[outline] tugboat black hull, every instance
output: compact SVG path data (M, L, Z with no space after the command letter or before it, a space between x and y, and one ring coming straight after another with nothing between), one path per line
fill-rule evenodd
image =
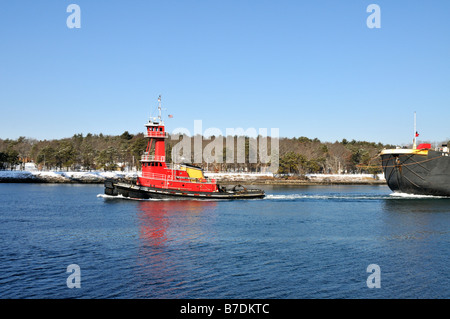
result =
M399 150L397 154L393 149L392 152L382 152L381 154L383 171L388 185L392 191L411 194L441 196L450 196L450 160L449 153L429 150L421 153L419 152L403 153Z
M148 187L131 184L109 181L105 181L105 194L112 196L121 196L126 198L141 199L204 199L208 200L217 199L248 199L265 198L265 191L254 189L249 189L239 186L227 190L223 189L218 192L196 192L181 190L156 188L154 187Z

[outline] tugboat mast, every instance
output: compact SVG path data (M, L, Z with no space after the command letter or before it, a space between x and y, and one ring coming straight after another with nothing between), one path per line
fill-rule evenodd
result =
M161 110L162 112L161 103L161 95L159 95L158 100L158 117L153 117L153 122L158 123L162 125L164 125L163 120L162 122L162 117Z
M158 100L158 109L159 113L158 118L161 123L161 95L159 95Z

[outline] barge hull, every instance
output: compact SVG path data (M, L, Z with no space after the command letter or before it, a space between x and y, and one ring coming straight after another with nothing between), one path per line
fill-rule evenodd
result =
M381 154L383 169L388 186L392 191L420 195L445 196L450 196L450 158L447 153L429 150L427 155L411 154Z

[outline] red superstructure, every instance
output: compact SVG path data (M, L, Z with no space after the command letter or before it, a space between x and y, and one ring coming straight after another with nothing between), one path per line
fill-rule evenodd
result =
M158 118L151 119L146 125L146 130L145 137L149 139L147 145L145 152L141 157L142 175L137 178L137 185L154 188L160 188L166 190L184 191L195 192L218 192L219 189L215 179L209 179L204 177L202 170L198 167L187 164L167 164L165 156L165 141L168 137L168 133L165 132L165 125L161 118L161 95L158 99L159 104L158 106L159 114Z

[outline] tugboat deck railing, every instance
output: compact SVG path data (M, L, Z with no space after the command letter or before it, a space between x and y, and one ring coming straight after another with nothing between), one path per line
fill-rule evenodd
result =
M157 137L168 138L168 134L167 132L157 131L149 131L144 133L144 137Z
M141 161L154 161L165 162L165 156L146 155L142 155L141 157Z

